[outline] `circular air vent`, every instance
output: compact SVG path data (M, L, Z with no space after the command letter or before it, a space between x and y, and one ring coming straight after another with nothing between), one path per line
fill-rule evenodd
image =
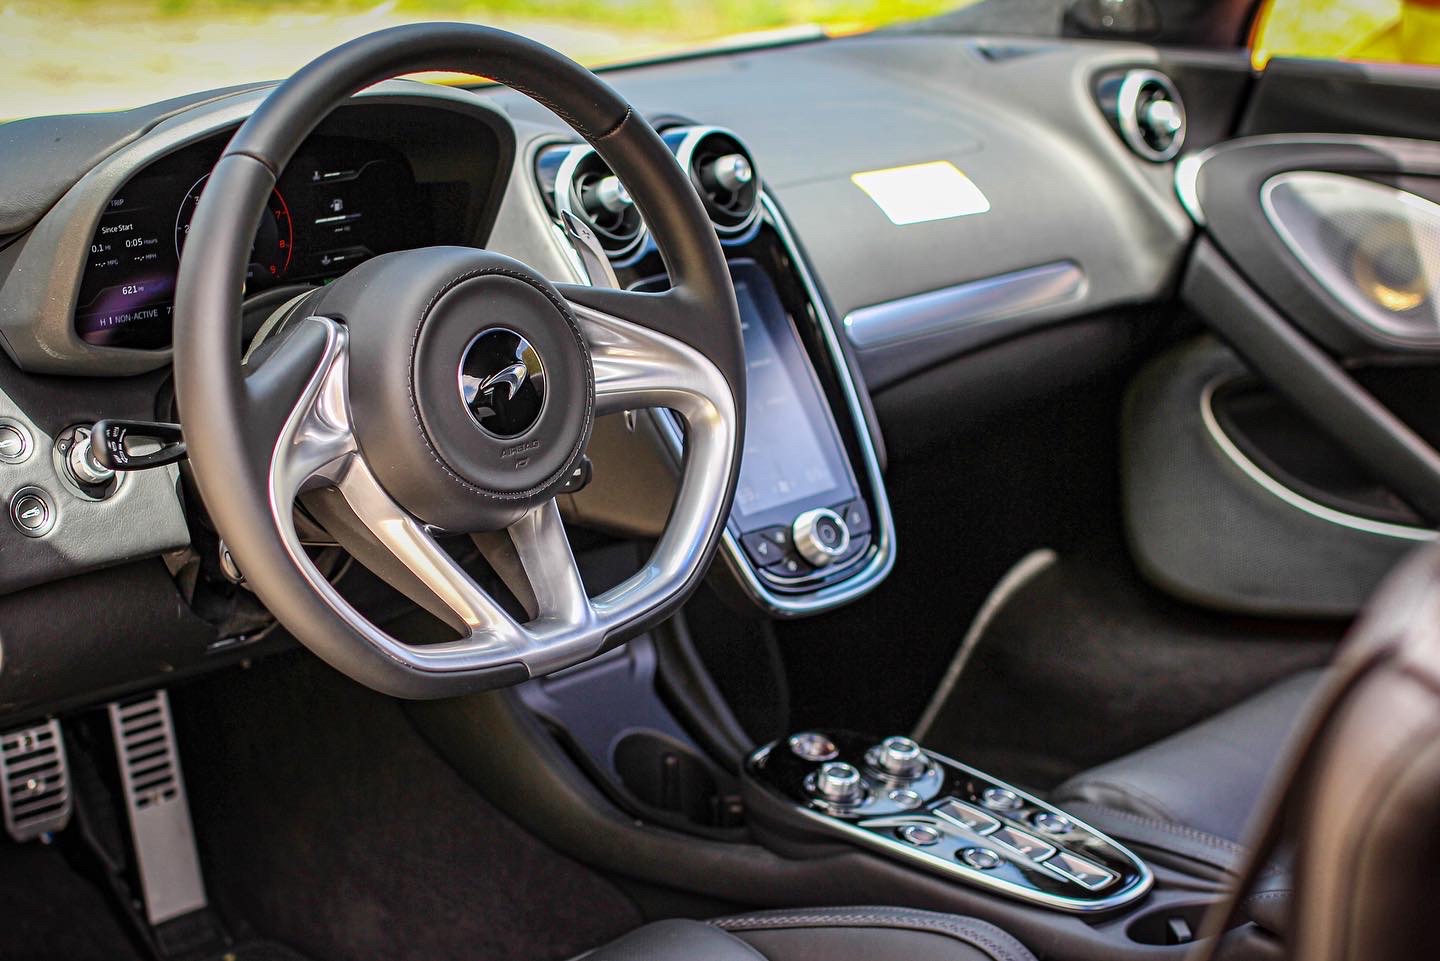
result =
M1145 159L1157 162L1169 161L1178 153L1185 139L1186 121L1183 102L1171 79L1154 70L1131 70L1125 74L1116 97L1116 117L1121 135L1131 149Z
M591 227L609 258L620 263L641 252L647 228L628 192L598 154L588 145L566 147L555 170L552 197L556 214L569 212ZM540 162L543 178L546 159L543 155Z
M759 214L759 177L749 151L733 133L716 127L686 127L675 148L677 159L688 172L718 233L724 238L742 235L755 225Z

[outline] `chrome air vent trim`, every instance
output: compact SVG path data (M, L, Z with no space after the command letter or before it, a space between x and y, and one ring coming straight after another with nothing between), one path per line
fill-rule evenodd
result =
M686 169L719 235L727 241L747 236L758 227L761 209L760 177L749 149L739 137L730 130L715 126L694 126L666 130L666 139L672 146L678 162Z
M558 218L569 212L593 230L612 263L626 266L645 252L648 228L625 190L596 151L586 143L551 149L564 151L557 169L551 201Z
M1122 138L1136 155L1153 162L1165 162L1175 157L1183 146L1187 131L1185 110L1182 98L1170 78L1155 70L1137 69L1126 72L1116 99L1116 118Z

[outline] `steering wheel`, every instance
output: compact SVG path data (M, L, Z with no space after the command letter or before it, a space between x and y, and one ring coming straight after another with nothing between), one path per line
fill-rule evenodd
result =
M251 586L283 626L324 660L361 683L398 697L448 696L516 682L579 662L665 618L693 591L713 555L732 502L743 434L744 360L734 287L712 226L689 179L650 125L598 76L541 44L502 31L461 23L389 28L322 55L274 90L231 140L212 174L181 259L176 297L174 355L177 399L196 485L223 539ZM376 256L317 293L262 364L241 367L241 301L250 245L277 177L302 142L335 107L361 88L400 75L429 69L483 75L522 92L562 117L595 148L632 193L658 245L673 286L661 294L553 284L517 260L472 247L429 247ZM685 422L685 447L679 483L664 531L644 567L621 583L592 597L581 580L554 496L581 462L597 415L655 407L670 408ZM460 638L433 644L410 643L381 629L345 599L307 556L293 518L299 498L364 565L448 623ZM436 539L436 533L470 533L525 612L481 587Z

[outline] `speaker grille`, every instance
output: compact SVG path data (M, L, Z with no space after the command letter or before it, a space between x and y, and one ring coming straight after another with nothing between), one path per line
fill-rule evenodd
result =
M1440 205L1413 193L1354 176L1314 171L1292 171L1272 177L1262 188L1261 199L1267 216L1289 249L1312 276L1358 318L1391 336L1428 342L1440 338Z

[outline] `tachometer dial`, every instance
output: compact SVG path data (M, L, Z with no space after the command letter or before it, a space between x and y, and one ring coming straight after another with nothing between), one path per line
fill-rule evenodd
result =
M268 206L259 226L251 252L246 284L253 286L265 286L285 276L293 259L294 229L288 205L278 190L273 190ZM204 189L210 175L206 174L191 186L180 206L176 219L175 244L177 256L181 254Z

